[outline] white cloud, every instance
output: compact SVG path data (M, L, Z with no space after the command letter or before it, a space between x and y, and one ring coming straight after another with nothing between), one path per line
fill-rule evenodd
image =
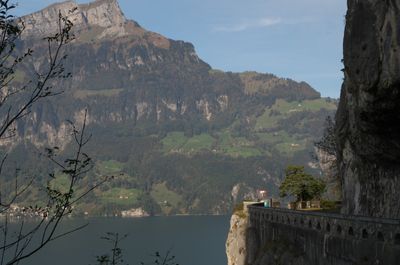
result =
M267 27L282 23L282 20L279 18L263 18L259 20L257 24L259 25L257 26L263 27Z
M222 32L238 32L247 30L252 29L269 27L283 23L281 18L259 18L261 19L254 20L250 20L242 21L241 23L223 26L218 26L214 27L213 31Z

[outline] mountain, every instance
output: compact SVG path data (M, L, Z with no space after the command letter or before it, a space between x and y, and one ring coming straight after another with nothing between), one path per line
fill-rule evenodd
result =
M18 122L16 136L12 141L0 141L4 150L11 150L10 159L15 159L25 171L32 172L32 164L40 181L44 181L43 172L51 167L49 163L36 161L35 149L58 145L65 153L70 152L70 137L67 119L77 123L82 122L84 110L88 109L89 129L93 135L87 151L96 161L95 169L82 181L82 185L93 182L96 177L103 174L122 174L117 180L105 185L85 199L78 210L93 213L111 213L136 207L143 207L152 214L227 213L236 201L246 196L253 196L257 188L268 188L274 195L285 166L290 163L309 164L311 171L318 173L317 163L312 162L310 154L314 149L313 142L321 136L325 117L333 114L336 109L336 100L321 98L319 93L306 83L255 72L233 73L213 69L198 57L192 44L182 41L172 40L142 28L137 22L126 19L116 1L97 0L89 4L79 5L72 1L56 4L23 18L26 28L17 47L21 50L33 49L34 53L16 73L13 85L20 86L35 76L33 72L45 70L47 47L42 38L51 33L58 18L58 9L67 14L69 10L75 10L70 17L74 24L75 39L66 49L68 58L64 68L74 76L52 84L64 91L63 95L46 99L32 109L32 115ZM61 185L63 177L60 173L54 182ZM39 199L32 194L26 201Z

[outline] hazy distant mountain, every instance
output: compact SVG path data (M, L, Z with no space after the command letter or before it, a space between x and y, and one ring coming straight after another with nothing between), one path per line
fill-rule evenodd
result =
M198 57L192 44L181 41L176 41L146 30L134 21L126 19L116 1L97 0L89 4L79 5L72 1L52 5L45 9L24 17L26 28L19 45L21 49L32 47L35 52L30 62L17 71L16 86L31 78L34 69L39 70L45 66L46 43L39 40L53 31L59 9L66 14L68 10L76 9L72 17L76 39L67 49L68 57L66 69L73 73L73 77L58 84L65 91L62 96L54 97L35 107L31 117L18 123L18 135L13 145L13 157L17 159L28 154L32 144L38 147L59 145L68 153L69 136L66 119L80 122L85 107L89 110L89 125L93 138L88 151L97 161L96 169L82 183L91 182L97 175L122 173L126 174L92 194L81 206L82 210L109 212L143 206L154 213L226 213L237 199L253 193L256 188L267 188L274 192L281 176L281 172L287 163L309 164L312 160L309 154L313 149L313 142L321 135L324 118L336 110L336 101L321 98L319 93L306 83L253 72L235 73L214 70ZM24 159L23 168L29 168L33 159ZM4 148L9 148L10 144L3 141ZM44 168L49 167L47 163L42 163ZM36 166L38 173L43 168Z

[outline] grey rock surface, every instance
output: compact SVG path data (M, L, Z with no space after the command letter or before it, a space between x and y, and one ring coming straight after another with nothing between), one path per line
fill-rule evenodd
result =
M97 27L97 38L123 36L128 34L127 26L128 22L119 6L117 0L97 0L88 4L78 4L72 0L54 4L42 10L26 16L22 18L25 24L25 28L23 33L23 37L28 38L33 36L38 37L46 36L55 30L54 23L58 20L59 12L64 16L67 16L73 22L75 31L85 30L89 28Z
M230 224L230 228L226 243L226 253L228 261L228 265L246 265L247 250L246 245L246 232L248 228L248 219L246 215L246 217L240 216L234 213L231 218Z
M389 1L371 0L348 0L348 8L344 44L344 63L345 80L342 88L341 97L336 119L337 126L339 171L343 182L343 213L348 214L393 218L400 218L400 114L399 108L400 104L400 1L396 0Z

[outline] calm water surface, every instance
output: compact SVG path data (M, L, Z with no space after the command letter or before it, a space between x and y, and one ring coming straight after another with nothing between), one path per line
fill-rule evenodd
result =
M96 264L95 257L104 253L111 248L109 243L99 238L107 232L111 232L129 235L121 244L126 263L133 265L140 265L141 261L148 262L153 259L149 256L156 251L163 253L169 249L177 257L175 261L181 265L226 265L225 242L229 227L229 216L177 216L175 217L153 217L136 219L124 218L99 218L66 220L62 229L72 228L89 222L88 227L51 244L23 265L53 265Z

